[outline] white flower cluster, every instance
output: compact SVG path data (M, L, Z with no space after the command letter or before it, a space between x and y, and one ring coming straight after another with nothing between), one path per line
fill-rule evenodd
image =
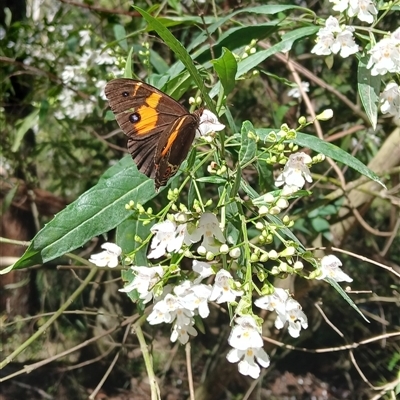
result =
M295 338L299 337L301 328L306 329L308 325L307 317L302 310L300 304L290 296L288 292L281 288L275 288L275 290L272 294L264 296L254 301L256 306L262 309L270 311L274 311L277 313L277 317L275 321L275 327L281 330L287 321L289 324L288 331L291 336Z
M343 13L343 12L347 12L347 16L351 18L355 16L360 20L372 24L376 15L379 14L375 6L375 2L371 0L328 0L332 3L334 3L333 10Z
M238 297L242 297L244 293L239 284L226 269L217 269L217 265L195 259L192 263L192 271L187 276L195 275L194 279L184 279L174 286L166 278L167 266L132 266L133 279L119 291L127 293L136 291L140 300L145 304L153 300L154 304L152 312L148 315L147 320L152 325L166 323L173 325L170 340L186 344L192 336L197 336L195 325L195 317L207 318L210 314L209 303L214 302L219 304L236 302ZM150 245L151 249L149 257L156 258L172 253L182 253L184 244L189 248L193 243L201 243L196 252L207 254L216 252L226 245L224 235L214 214L206 213L201 215L197 225L184 221L187 215L181 213L176 215L176 222L168 220L154 225L151 230L154 236ZM269 367L269 357L263 349L263 342L261 334L261 320L257 321L252 315L248 314L236 318L228 342L234 348L226 355L229 362L238 363L239 372L257 379L260 373L260 366ZM295 338L299 336L301 330L308 327L307 318L298 302L284 289L276 288L273 293L257 299L254 304L259 308L276 312L275 328L282 329L288 322L288 333ZM320 267L313 273L316 279L330 278L334 280L351 282L351 278L340 269L341 263L335 256L326 256L321 260ZM102 253L92 255L89 261L100 267L117 267L122 252L118 245L111 243L104 243ZM215 274L213 284L205 283L201 281ZM289 251L285 256L293 255Z
M108 74L118 74L120 69L116 69L116 58L109 53L109 51L93 50L89 47L83 50L82 55L78 56L75 65L66 65L61 75L64 85L65 85L58 97L61 108L55 112L55 118L61 120L67 117L71 119L82 120L88 115L93 114L97 100L95 96L91 96L87 99L78 97L75 90L71 90L71 85L74 89L77 87L87 87L88 83L88 79L87 70L100 65L104 65ZM104 88L107 81L92 77L90 83L98 89L100 97L105 101ZM84 46L90 44L90 31L84 30L79 33L81 38L80 41L80 46Z
M210 312L208 303L214 301L220 304L225 302L228 303L235 301L237 296L241 296L244 292L231 288L236 285L230 273L225 270L221 270L217 272L213 285L203 284L198 280L194 282L187 280L176 286L166 285L161 288L156 285L161 281L163 274L163 270L161 266L151 267L137 267L135 266L130 268L136 275L133 281L120 291L129 293L133 290L137 290L144 303L148 302L153 298L155 302L153 310L147 318L148 322L153 325L161 323L168 323L173 324L172 334L170 338L172 342L178 340L183 344L187 343L189 339L189 335L193 336L197 336L197 332L194 326L194 318L197 314L202 318L207 318ZM201 271L200 280L214 273L210 264L203 262L199 262L195 260L193 264L193 271Z
M369 52L371 56L368 63L367 68L371 68L371 75L375 76L378 75L384 75L389 72L390 73L400 73L400 28L397 28L393 33L386 37L382 39L373 46Z
M326 21L325 27L320 29L317 34L317 42L311 51L313 54L321 55L340 54L341 57L345 58L358 52L359 48L355 41L353 36L354 28L351 26L340 26L338 20L331 15Z

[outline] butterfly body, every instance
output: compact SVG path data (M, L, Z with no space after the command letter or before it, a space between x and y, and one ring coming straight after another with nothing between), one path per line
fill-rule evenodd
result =
M197 128L199 127L202 110L198 110L190 114L183 106L169 96L152 86L140 81L124 78L111 80L106 86L105 93L112 110L121 129L128 137L128 150L137 166L138 170L154 180L156 189L166 184L169 179L178 171L180 165L186 157L194 140Z

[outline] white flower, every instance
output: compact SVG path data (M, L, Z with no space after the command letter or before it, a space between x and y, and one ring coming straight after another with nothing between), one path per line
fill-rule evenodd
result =
M117 245L113 243L107 242L103 244L102 243L101 248L105 250L103 252L91 255L89 261L99 267L103 267L107 266L110 268L114 268L118 265L119 261L119 257L122 253L122 249Z
M233 283L233 279L231 274L225 270L220 270L216 275L214 284L212 290L212 292L209 298L210 301L215 301L219 304L225 302L229 303L234 301L237 296L241 296L244 292L235 290L231 287L231 283Z
M93 63L96 65L114 65L117 63L117 59L111 54L109 49L103 50L105 49L100 49L98 50L94 50L92 54L93 59Z
M148 303L153 297L153 291L151 290L164 274L164 269L160 266L149 267L141 266L132 266L131 268L136 274L131 283L130 283L123 288L118 291L128 293L136 289L139 294L139 298L142 299L144 304Z
M374 20L374 16L378 15L378 12L374 4L371 0L349 0L349 8L347 11L348 16L351 17L355 16L362 21L372 24Z
M288 91L288 96L295 98L300 98L301 96L301 94L297 85L293 88ZM309 86L310 84L311 83L302 81L301 84L301 86L304 91L305 92L309 92Z
M66 65L63 72L61 73L61 77L64 84L67 84L72 81L76 73L80 73L78 71L78 67L69 65Z
M285 308L286 300L290 297L287 291L281 288L275 288L274 292L270 295L264 296L259 298L255 300L254 304L258 307L262 309L270 311L274 311L274 310L278 313L285 314Z
M334 4L334 5L332 8L334 11L343 12L348 9L349 4L349 0L329 0L330 2Z
M343 272L341 268L342 264L340 260L336 256L332 255L327 255L329 256L325 256L321 259L321 263L320 274L316 279L321 280L326 278L330 278L338 282L346 281L347 282L351 282L354 280Z
M307 317L302 310L300 305L297 301L290 297L289 297L285 304L285 314L277 313L277 318L275 321L275 327L278 329L282 329L286 321L289 323L288 331L291 336L295 338L299 337L301 328L306 329L308 325Z
M319 55L329 55L332 53L336 54L340 53L343 58L345 58L352 54L356 53L358 50L358 46L355 42L353 36L354 28L349 26L341 27L337 19L332 16L330 16L326 21L325 27L320 29L317 35L317 42L311 51L313 53Z
M186 244L197 243L203 236L203 240L201 244L206 250L216 254L219 250L221 243L225 243L225 238L219 226L219 223L217 218L214 214L210 213L205 213L201 215L197 228L196 227L192 233L186 233L184 239Z
M354 27L346 27L342 32L338 34L334 42L331 47L332 52L335 54L339 53L341 57L345 58L352 54L358 53L359 47L355 42L353 35Z
M192 267L193 271L199 274L199 277L196 278L194 282L196 284L200 282L204 279L214 274L214 272L210 264L203 262L195 260L193 260Z
M252 316L245 316L239 317L234 320L237 325L233 327L230 335L228 341L231 346L239 350L245 350L249 348L260 348L263 346L263 342L261 334L261 330Z
M226 357L229 362L234 363L239 362L238 367L239 372L243 375L252 377L253 379L257 379L260 374L260 369L259 365L255 363L255 358L259 364L265 368L266 368L270 365L270 361L268 356L263 348L248 348L244 350L240 350L235 348L230 350Z
M388 72L395 73L400 73L400 40L395 39L394 33L392 36L381 39L375 46L373 46L369 52L371 55L370 59L367 65L367 68L371 68L371 75L375 76L378 75L384 75ZM397 34L397 30L395 33Z
M381 111L383 114L387 114L393 115L396 119L400 119L400 87L394 82L390 82L383 91L380 95Z
M193 326L194 322L193 324L179 326L176 324L174 325L170 338L171 342L175 342L178 339L181 344L186 344L190 338L189 335L193 336L197 336L197 332L195 328Z
M79 43L81 47L85 46L88 42L89 44L91 40L91 31L87 30L83 30L79 32L80 39Z
M255 305L260 308L271 311L275 310L277 317L275 321L275 327L278 329L282 329L286 322L289 322L289 326L288 330L290 335L293 337L298 337L302 326L305 330L308 326L307 317L301 309L300 304L290 296L286 290L279 288L275 288L274 294L261 297L255 301Z
M310 156L303 152L299 152L290 155L282 173L276 178L275 185L278 187L284 184L291 186L296 186L300 189L304 186L306 179L308 183L313 181L310 174L309 169L306 164L310 164L312 160Z
M153 238L150 246L152 250L148 255L148 258L159 258L166 254L166 252L170 253L179 251L182 246L184 238L184 234L186 229L186 224L178 225L178 226L173 222L169 220L166 220L151 227L150 231L156 235Z
M218 117L210 111L206 109L204 109L200 118L200 124L198 129L197 130L196 135L197 137L201 136L205 136L213 132L221 131L226 127L218 121Z
M179 309L180 305L178 297L168 293L163 300L161 300L154 305L153 310L147 318L147 321L152 325L158 324L163 322L167 323L171 323L175 318L177 314L177 310Z
M329 55L332 53L331 48L335 40L334 35L331 33L327 33L323 35L317 35L318 37L316 43L316 44L310 52L319 55Z
M190 288L189 292L181 298L181 303L183 306L185 308L192 311L198 310L199 315L203 318L207 318L210 312L208 305L208 300L210 296L211 292L211 285L198 284L200 285L194 285Z

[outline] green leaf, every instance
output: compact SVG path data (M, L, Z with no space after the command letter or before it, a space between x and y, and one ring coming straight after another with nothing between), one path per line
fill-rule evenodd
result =
M226 96L234 89L235 85L235 78L237 71L237 62L235 58L231 52L227 49L223 47L223 54L219 59L212 61L215 71L216 71L224 89Z
M17 152L19 149L22 141L24 137L28 130L32 128L37 122L40 109L35 109L34 111L27 116L22 120L20 120L21 123L16 133L15 137L14 142L11 149L12 152Z
M150 229L152 224L145 225L140 221L129 218L118 225L116 233L116 243L121 247L123 254L129 254L135 251L142 244L135 241L135 236L139 236L143 240L147 239L150 233ZM135 252L135 257L134 261L137 266L148 266L147 253L147 247L149 246L144 246L139 250Z
M244 121L242 125L241 132L241 146L239 154L239 163L242 168L251 160L254 158L257 150L257 145L254 139L248 136L251 134L255 134L255 129L253 125L252 125L250 121Z
M136 6L133 6L143 17L147 21L151 28L155 30L165 43L175 54L184 65L192 77L200 91L203 98L207 106L207 108L215 114L218 114L205 86L203 78L202 78L189 54L185 48L171 33L159 20L153 17L145 11Z
M314 136L298 132L297 131L297 136L292 142L302 147L306 147L323 154L350 167L365 176L385 187L384 183L380 179L379 177L359 160L337 146L333 144L324 141ZM273 130L261 128L256 130L257 135L261 138L259 140L266 141L268 134Z
M125 157L112 167L112 176L108 170L95 186L83 194L75 201L54 217L34 238L23 256L14 264L13 269L28 267L40 263L45 263L82 246L90 239L114 228L131 215L133 211L127 211L124 206L131 200L143 204L155 196L154 182L139 172L130 157Z
M124 26L123 26L119 24L115 24L113 27L114 33L116 40L124 51L128 51L128 44L126 38L126 32Z
M378 176L359 160L337 146L333 144L324 141L314 136L298 132L296 139L292 141L302 147L307 147L317 152L319 152L331 158L348 166L357 171L361 174L365 176L385 187L384 183L380 179Z
M205 31L196 38L191 44L188 48L188 52L195 48L199 45L207 41L208 37L207 35L211 35L215 32L228 21L232 20L235 15L242 13L252 13L264 15L272 15L284 12L293 9L304 10L304 12L310 12L310 10L294 5L263 5L259 6L244 8L235 11L229 14L222 18L220 18L214 23L207 28L207 31ZM247 43L251 42L248 39Z
M289 34L284 35L281 40L281 41L267 49L268 50L259 51L254 54L249 56L239 63L238 70L237 79L257 66L270 56L283 51L287 51L291 49L295 41L305 37L311 36L316 33L320 28L316 26L309 26L311 27L300 28L293 31Z
M213 50L215 55L219 55L224 47L231 49L231 50L238 49L249 44L253 39L258 40L262 40L272 35L272 33L276 32L278 28L279 20L268 22L268 23L244 26L237 27L231 28L227 30L221 35L213 46Z
M369 320L364 316L360 310L351 299L338 283L334 280L330 278L326 278L325 280L333 287L334 287L339 294L343 297L348 304L358 312L365 321L369 323Z
M129 52L128 56L126 60L126 63L124 73L124 77L127 78L132 78L132 61L133 47L132 47Z
M236 79L238 79L266 60L269 57L279 52L290 49L295 41L300 39L304 37L310 36L316 33L320 28L316 26L310 26L312 27L300 28L295 30L289 34L285 35L280 42L266 50L258 51L239 62L238 67L238 71L236 75ZM220 89L220 83L217 83L214 87L210 92L210 96L211 98L218 94Z
M378 112L379 96L381 84L381 76L372 76L371 71L367 69L368 57L364 56L365 57L360 58L358 66L358 92L362 103L364 108L373 128L376 129Z

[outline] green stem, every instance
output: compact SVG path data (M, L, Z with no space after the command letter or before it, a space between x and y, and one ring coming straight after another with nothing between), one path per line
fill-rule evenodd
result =
M146 368L151 390L151 400L159 400L161 399L159 386L158 385L154 371L149 351L141 328L141 324L146 320L146 315L145 315L139 319L139 320L133 327L139 342Z

